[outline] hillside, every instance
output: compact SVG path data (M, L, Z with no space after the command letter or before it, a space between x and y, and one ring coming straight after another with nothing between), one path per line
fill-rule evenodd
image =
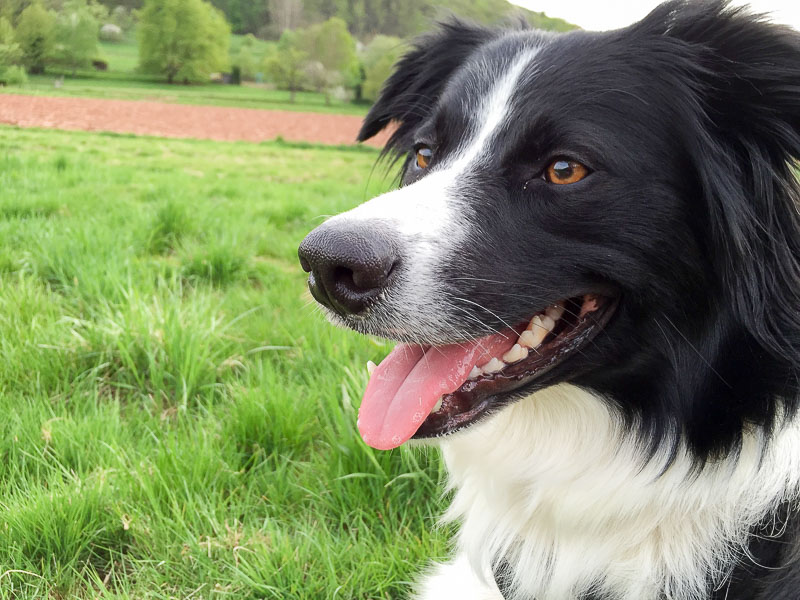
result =
M488 24L499 22L522 14L533 26L549 30L566 31L577 27L561 19L553 18L512 5L506 0L258 0L210 0L213 4L223 11L234 33L251 33L266 39L277 39L284 29L292 29L337 16L345 20L352 34L361 40L367 40L378 34L406 37L417 34L428 28L435 19L455 15ZM140 8L144 0L99 0L111 8L122 5L132 8Z

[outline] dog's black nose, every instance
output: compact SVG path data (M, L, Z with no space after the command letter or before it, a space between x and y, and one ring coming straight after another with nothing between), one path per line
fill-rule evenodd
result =
M379 228L370 228L361 224L357 226L345 227L335 224L325 224L312 231L300 245L298 253L303 270L310 273L309 288L316 300L342 315L359 313L365 308L369 301L376 297L386 285L397 260L391 241Z

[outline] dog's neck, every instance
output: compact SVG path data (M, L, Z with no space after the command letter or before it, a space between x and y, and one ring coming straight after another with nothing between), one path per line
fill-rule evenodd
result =
M737 456L699 468L682 449L670 462L666 454L648 461L637 441L604 401L571 385L559 385L524 399L463 434L448 439L441 444L455 494L447 517L462 522L458 543L479 573L486 573L501 558L507 561L512 575L510 599L568 600L592 592L601 597L630 600L686 600L707 597L709 587L722 584L745 550L751 530L782 501L794 497L800 484L800 423L786 423L767 443L757 432L747 433Z

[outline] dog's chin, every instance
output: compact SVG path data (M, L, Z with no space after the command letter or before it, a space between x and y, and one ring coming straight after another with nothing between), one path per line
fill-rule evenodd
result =
M418 426L407 433L408 441L430 440L466 429L507 405L540 389L571 378L575 370L571 360L575 355L584 354L587 346L608 325L618 306L619 295L606 292L579 295L562 300L536 312L532 317L507 330L473 339L449 340L445 345L424 340L409 344L408 339L418 339L410 332L364 331L364 320L357 326L335 315L328 315L332 322L366 333L382 333L382 337L399 338L402 342L398 349L420 355L417 367L426 366L429 361L440 365L427 372L418 368L401 374L394 389L406 384L403 380L434 378L446 379L447 390L430 410L421 397L419 402L426 412L413 417ZM398 375L388 375L392 358L387 358L370 380L385 380ZM461 345L475 350L461 352ZM472 360L479 356L477 364L464 362ZM373 445L368 434L364 440ZM452 365L444 357L452 357ZM429 381L418 385L433 385ZM397 443L393 442L385 447L393 447Z

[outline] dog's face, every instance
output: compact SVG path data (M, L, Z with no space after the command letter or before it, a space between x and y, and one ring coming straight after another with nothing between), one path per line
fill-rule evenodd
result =
M496 31L451 24L423 40L402 60L364 123L361 140L395 121L390 147L403 161L402 186L322 225L305 239L300 251L312 293L328 310L331 320L362 332L404 342L376 370L367 389L358 424L366 441L379 448L393 447L412 437L438 436L464 428L512 400L565 380L597 391L657 438L674 431L686 433L701 452L733 442L744 421L763 421L775 412L774 397L787 391L774 383L792 369L779 351L764 305L773 291L754 290L759 278L791 277L770 250L771 238L790 256L798 243L783 239L797 232L788 162L795 157L789 140L766 139L766 134L796 137L798 105L780 96L792 72L780 61L800 58L798 40L787 31L760 24L717 3L688 6L672 2L631 28L602 34L579 32L556 36L533 31ZM767 383L754 364L769 354L776 366ZM694 429L707 431L710 423L715 430L711 440L692 439ZM768 195L767 206L754 194Z

